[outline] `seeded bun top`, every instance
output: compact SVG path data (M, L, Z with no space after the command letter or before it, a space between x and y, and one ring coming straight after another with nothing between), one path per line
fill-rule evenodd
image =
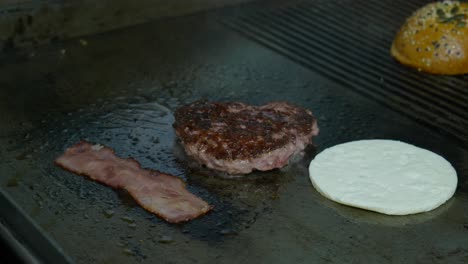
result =
M393 57L403 64L416 68L420 71L436 74L455 75L468 73L468 3L463 3L456 1L442 1L444 2L431 3L419 9L410 17L406 21L397 34L391 48L391 53Z

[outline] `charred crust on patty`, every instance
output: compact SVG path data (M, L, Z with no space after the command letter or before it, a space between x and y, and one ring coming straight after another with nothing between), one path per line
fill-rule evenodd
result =
M284 102L273 102L259 106L253 106L238 102L210 102L206 100L200 100L184 106L176 110L174 128L186 152L191 152L192 156L202 153L211 157L216 161L243 161L248 162L261 157L285 147L298 142L302 151L302 145L306 145L311 142L310 138L318 133L315 118L309 110ZM192 151L187 149L192 146Z

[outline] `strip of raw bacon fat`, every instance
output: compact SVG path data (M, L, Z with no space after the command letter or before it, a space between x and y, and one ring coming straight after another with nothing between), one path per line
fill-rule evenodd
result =
M123 188L144 208L171 223L177 223L190 220L202 215L212 209L210 205L198 197L189 192L185 187L185 183L177 177L153 170L143 169L137 161L131 158L125 159L117 157L112 149L101 145L94 145L86 141L82 141L66 150L64 154L55 160L56 164L66 170L82 175L86 176L94 180L114 188Z

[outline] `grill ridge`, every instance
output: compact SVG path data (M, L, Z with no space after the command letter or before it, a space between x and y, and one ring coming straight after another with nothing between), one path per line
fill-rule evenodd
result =
M290 45L294 45L300 50L306 52L302 55L306 57L312 52L314 58L321 57L323 52L326 52L321 47L316 49L320 52L314 53L316 52L310 50L307 46L305 46L300 42L298 42ZM394 88L393 92L402 97L409 96L414 100L413 103L418 103L418 105L422 105L422 110L426 107L431 107L427 103L426 105L424 101L417 97L411 95L403 91L395 90ZM366 79L366 74L361 72L355 72L352 76L348 74L347 78L355 79L357 75L359 77L359 81ZM284 42L288 42L288 38L283 37L286 36L290 36L287 31L280 31L281 35L277 35L276 37L284 41ZM436 114L443 115L448 115L440 110ZM341 66L340 68L345 74L347 69ZM266 28L261 29L270 33L270 29ZM340 59L339 57L335 57L335 55L330 55L330 57L334 57L334 59ZM385 95L389 95L383 90L380 92ZM354 64L346 58L344 59L351 64ZM374 73L375 71L371 70L367 72L367 74L370 72ZM373 77L379 77L377 74ZM256 21L260 21L257 17ZM339 71L336 68L335 71ZM366 86L366 83L362 84ZM316 41L321 41L320 39ZM250 25L253 26L253 24Z
M353 28L350 28L348 24L342 22L341 27L349 29L349 31L342 31L339 33L346 34L349 36L354 34L363 36L361 40L370 41L376 46L384 47L389 49L391 41L396 33L397 29L401 26L400 23L394 23L394 31L384 31L385 39L379 38L373 35L368 36L364 36L357 31L353 32ZM453 88L461 93L468 95L468 89L462 89L461 86L467 86L466 82L468 75L463 77L455 78L448 76L437 76L427 75L425 79L421 80L431 85L438 83L450 86L452 82L459 85L450 87ZM339 16L342 17L346 17L350 20L352 19L365 22L368 19L373 19L369 15L364 14L354 19L351 15L355 12L359 12L361 10L352 9L351 12L345 12ZM340 23L336 16L329 12L331 8L326 8L323 6L319 6L315 8L326 14L326 19L334 20L332 21L336 23L330 23L331 26ZM311 7L296 8L292 5L290 9L295 9L297 13L301 13L304 19L312 19L302 10L306 9L312 12ZM414 79L416 75L412 72L397 69L400 73L404 73L406 75L411 75ZM384 54L388 55L388 50L386 50L382 53L376 55L381 57ZM379 22L375 22L381 27L386 27L386 24L380 23L380 17ZM403 74L402 77L406 77Z
M409 3L405 1L389 4L389 2L377 1L371 3L360 1L349 2L359 5L359 10L352 4L341 7L345 2L327 1L319 5L315 1L305 1L270 10L263 10L229 18L223 21L225 25L251 39L291 59L296 62L383 104L427 126L449 135L463 143L464 147L468 147L468 79L463 76L437 76L420 73L402 66L390 57L389 51L393 35L407 16L423 5L424 1ZM353 32L353 27L347 21L370 24L388 31ZM401 16L400 20L389 17L389 14Z
M422 5L415 4L417 5L411 5L412 1L392 1L394 6L399 6L402 8L395 9L391 9L395 14L402 18L402 20L389 17L390 16L380 16L379 19L386 19L387 22L398 26L402 23L407 16L411 15L413 11L414 11ZM358 0L354 3L359 2L359 9L355 9L357 5L352 5L346 6L354 9L353 12L359 12L363 15L362 7L364 7L375 14L381 14L383 9L384 10L388 8L388 2L384 1L378 1ZM364 14L372 16L372 13L366 12ZM374 21L377 22L379 21Z
M353 17L354 20L362 20L367 17L367 18L372 17L372 13L376 13L376 10L372 10L372 8L370 8L365 4L361 5L359 5L359 8L354 7L356 6L350 5L345 7L344 6L342 10L348 10L352 12L356 12L360 13L360 16L356 17L354 16L350 13L346 12L341 12L339 17L346 16L350 17L349 16ZM329 11L333 9L332 1L328 2L324 5L314 5L311 3L304 3L303 7L311 11L315 9L320 9L323 11ZM387 17L380 17L379 20L387 23L394 24L396 19L392 19ZM368 20L364 20L363 22L369 22ZM374 21L372 22L376 22L378 21Z
M468 96L463 93L454 93L451 89L444 92L438 89L427 90L429 88L434 88L434 83L426 80L416 81L412 78L407 78L401 79L401 72L388 68L386 68L382 60L377 58L382 56L379 54L387 54L390 49L378 49L376 48L368 50L365 52L356 45L360 39L354 35L362 35L360 34L349 34L350 30L341 34L336 34L332 37L339 39L344 42L349 39L354 40L350 44L357 48L351 56L358 61L360 55L366 59L359 62L367 66L378 67L382 67L382 71L396 79L389 79L390 81L394 81L400 84L403 83L419 87L421 89L425 89L432 95L436 95L440 97L444 97L450 104L447 105L450 107L454 106L461 108L462 111L468 111L468 106L465 102L460 100L460 97L468 101ZM300 23L278 14L277 16L289 21L287 22L296 26L297 30L309 38L309 41L315 41L314 37L309 35L313 34L303 29ZM303 20L302 17L297 17L296 20L306 23L309 27L313 24L309 21ZM326 39L333 41L328 34L321 34L318 39ZM419 90L412 90L422 96L425 96L424 92ZM347 48L337 42L337 45L342 49ZM331 24L328 27L336 30L337 28ZM437 104L440 102L446 104L438 100L433 103ZM431 97L427 100L433 100ZM346 34L346 38L342 37ZM385 46L389 43L385 43ZM450 96L451 94L455 96Z
M274 23L275 27L281 35L278 35L277 38L281 39L286 43L290 41L290 39L302 39L304 36L294 36L289 32L289 28L282 30L282 24ZM431 105L426 102L419 97L412 94L404 90L393 89L393 92L405 96L410 97L420 105L424 107L431 107ZM303 41L297 41L297 47L306 54L314 54L314 57L320 56L321 52L322 53L327 51L320 47L316 48L318 52L317 55L315 50L311 50L307 46L303 45ZM362 68L353 60L345 57L345 58L338 57L334 54L329 54L330 57L336 60L341 60L346 61L348 65L352 65L353 67ZM369 74L369 73L374 77L378 78L380 77L379 73L375 71L371 66L366 73ZM435 109L439 115L450 115L450 112L445 111L442 109ZM367 76L360 71L354 73L365 80ZM432 101L431 103L437 104L438 102L430 97L427 97L425 93L421 93L421 95L426 96L426 99ZM324 44L323 39L325 36L320 37L315 40L319 43ZM269 32L272 30L266 27L261 29ZM262 18L256 16L255 19L262 22ZM393 86L388 86L391 88Z
M340 14L340 17L350 17L354 20L360 20L364 22L369 18L376 18L368 13L362 13L362 9L357 10L352 6L346 6L353 12L344 12ZM388 20L395 26L393 31L385 31L384 33L388 38L392 38L403 22L406 17L410 15L414 11L422 5L415 5L415 7L408 12L404 12L401 19L394 19ZM323 5L312 5L308 0L296 6L291 6L290 8L297 8L298 12L304 9L309 9L310 12L313 9L321 9L322 12L327 12L331 9L324 7L330 7L324 5L326 4L330 4L330 1L326 1ZM455 79L448 76L449 79L443 78L446 76L437 76L437 78L432 78L439 82L455 82L466 85L466 80L468 80L468 74ZM334 14L328 13L327 18L336 20L336 16ZM403 1L394 5L406 4L412 1ZM374 25L378 23L382 20L381 16L377 21L373 21ZM374 5L383 3L380 1L376 1L371 3L375 4ZM356 17L351 13L357 13L360 12L360 15ZM384 24L380 23L382 27L389 23ZM384 5L382 8L387 8L389 7ZM347 24L342 24L343 26L347 26ZM382 41L382 39L377 39L378 41ZM360 6L361 8L366 6ZM385 38L383 41L387 41ZM364 20L361 18L366 18ZM307 14L304 15L307 17ZM369 2L365 2L366 4ZM398 21L401 20L401 22Z

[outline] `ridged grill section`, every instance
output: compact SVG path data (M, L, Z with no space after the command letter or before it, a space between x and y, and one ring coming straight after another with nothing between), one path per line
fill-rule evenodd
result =
M331 79L430 127L461 141L466 148L468 144L468 76L436 76L415 71L399 64L391 58L389 50L394 36L405 19L429 1L371 1L365 0L331 1L316 1L310 0L265 10L251 12L227 19L223 21L227 26L293 60Z

